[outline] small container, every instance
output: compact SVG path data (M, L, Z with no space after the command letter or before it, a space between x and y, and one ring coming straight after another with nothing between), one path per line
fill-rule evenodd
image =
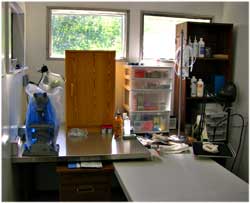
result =
M128 116L126 116L124 120L124 134L126 135L130 135L130 120Z
M101 134L104 135L108 134L112 134L112 125L102 125L101 128Z
M114 122L114 126L113 124L114 128L114 136L115 138L122 137L123 135L123 120L120 112L118 111L120 110L118 110L115 117Z
M197 80L195 76L192 76L190 88L191 88L191 97L196 97L197 95L197 83L196 85L197 81Z
M205 41L204 43L203 38L200 38L199 45L199 57L205 57Z
M199 57L199 45L196 39L196 35L193 43L193 51L194 57Z
M108 128L107 131L108 134L112 134L112 128Z
M101 134L104 135L106 134L106 128L102 128L101 130Z
M204 89L204 84L202 80L203 79L199 79L197 83L197 97L203 97Z

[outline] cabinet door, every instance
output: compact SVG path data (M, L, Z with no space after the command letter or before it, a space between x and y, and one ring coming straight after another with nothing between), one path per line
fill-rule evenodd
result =
M86 128L91 132L96 132L100 130L100 126L104 124L112 124L114 114L115 96L115 51L66 51L65 73L66 77L66 123L67 129L73 127Z

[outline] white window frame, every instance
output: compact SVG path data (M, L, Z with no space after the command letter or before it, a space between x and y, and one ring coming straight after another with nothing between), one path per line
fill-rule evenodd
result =
M125 10L107 9L90 8L74 7L47 7L47 19L46 40L47 38L46 47L46 54L47 60L64 60L64 58L52 57L51 54L51 18L52 10L77 10L94 11L113 12L120 12L125 14L124 33L125 34L124 39L124 48L123 52L124 56L121 58L117 58L117 60L126 60L128 56L129 50L129 26L129 18L130 14L129 10Z

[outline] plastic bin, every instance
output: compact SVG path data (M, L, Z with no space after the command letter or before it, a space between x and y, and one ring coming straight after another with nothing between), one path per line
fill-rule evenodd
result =
M161 131L165 132L169 132L169 112L156 113L142 112L130 112L130 116L132 121L131 124L133 128L135 133L152 132L157 132Z

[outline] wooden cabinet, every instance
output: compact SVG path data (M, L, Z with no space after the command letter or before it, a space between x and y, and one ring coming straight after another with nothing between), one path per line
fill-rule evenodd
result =
M233 24L211 23L207 23L185 22L187 23L178 24L176 27L176 47L178 48L180 44L181 30L183 30L184 34L184 40L188 40L190 36L193 43L195 35L198 42L201 37L205 43L205 47L211 48L211 57L197 58L194 65L193 70L189 75L187 79L182 81L183 88L182 93L182 109L181 128L184 129L185 123L192 123L193 125L197 113L199 113L199 105L203 102L213 102L215 101L213 97L207 98L205 94L204 98L190 97L190 78L194 75L197 79L201 78L204 82L205 86L205 92L214 93L215 76L223 76L225 81L226 82L232 80L232 54L233 50L232 43ZM175 78L175 90L174 103L178 104L179 78ZM175 105L174 110L176 117L178 114L178 106L179 105Z
M112 176L114 169L112 164L104 164L103 168L97 169L87 169L82 168L76 169L69 169L65 166L57 166L57 172L59 175L59 182L60 180L59 189L60 201L111 201L111 184Z
M66 131L70 128L85 128L90 132L100 132L100 126L106 124L112 124L114 114L115 102L115 51L66 51L65 65L66 87Z

